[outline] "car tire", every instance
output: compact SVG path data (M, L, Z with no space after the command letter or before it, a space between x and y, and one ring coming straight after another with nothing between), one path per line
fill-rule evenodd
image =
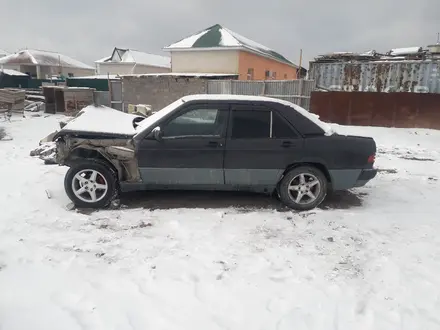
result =
M300 211L310 210L316 207L322 203L326 196L328 183L324 174L317 168L310 166L302 166L294 168L285 174L280 183L278 189L281 201L287 206L293 209Z
M64 185L66 193L68 196L77 207L84 208L103 208L109 205L115 195L117 184L116 174L114 172L109 166L103 163L90 160L85 160L76 163L70 167L65 176Z

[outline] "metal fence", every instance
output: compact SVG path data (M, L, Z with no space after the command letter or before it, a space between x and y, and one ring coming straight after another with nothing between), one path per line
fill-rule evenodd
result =
M440 129L440 113L439 109L440 99L440 94L402 93L352 92L312 92L311 107L310 111L319 115L322 120L344 125L376 126L389 127L412 128L423 128Z
M382 61L360 62L310 62L309 78L315 80L317 87L325 88L334 91L353 91L376 92L405 92L428 93L440 93L440 60L433 59L424 61Z
M108 91L94 91L94 104L97 106L110 106L110 96Z
M256 95L277 98L292 102L308 110L310 106L310 97L312 92L315 88L315 81L311 80L302 80L276 81L250 81L224 80L216 81L212 80L207 82L207 89L209 94L223 94L246 95Z

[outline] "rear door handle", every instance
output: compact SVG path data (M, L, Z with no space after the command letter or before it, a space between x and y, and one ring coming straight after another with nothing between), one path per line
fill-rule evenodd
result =
M209 141L208 144L209 147L214 147L212 148L217 147L221 147L223 146L222 143L214 141Z
M288 141L283 141L281 144L281 146L285 148L289 148L289 147L293 146L292 142Z

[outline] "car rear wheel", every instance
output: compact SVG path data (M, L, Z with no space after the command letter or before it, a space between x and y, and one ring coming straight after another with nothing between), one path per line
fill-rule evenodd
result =
M116 178L110 167L104 164L92 161L83 161L72 166L66 174L64 184L67 195L74 203L77 207L88 208L101 208L109 205L114 195L116 187Z
M279 186L279 193L281 201L287 206L293 209L303 211L312 209L318 206L325 199L327 192L327 180L324 174L317 168L310 166L302 166L290 170L283 178Z

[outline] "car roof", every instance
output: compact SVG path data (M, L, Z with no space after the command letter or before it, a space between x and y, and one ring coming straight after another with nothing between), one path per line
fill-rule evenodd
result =
M220 94L197 94L185 96L180 99L182 102L205 101L226 101L230 103L233 102L241 102L245 101L252 102L259 102L274 103L289 107L293 109L298 113L305 117L321 128L325 133L327 135L331 135L333 132L332 128L328 124L321 121L318 115L314 114L303 108L291 102L279 99L264 96L244 95Z
M278 103L286 105L294 105L290 102L277 99L263 96L245 95L221 94L196 94L194 95L188 95L181 98L182 102L197 101L216 101L214 100L223 101L244 101L265 102L269 102Z

